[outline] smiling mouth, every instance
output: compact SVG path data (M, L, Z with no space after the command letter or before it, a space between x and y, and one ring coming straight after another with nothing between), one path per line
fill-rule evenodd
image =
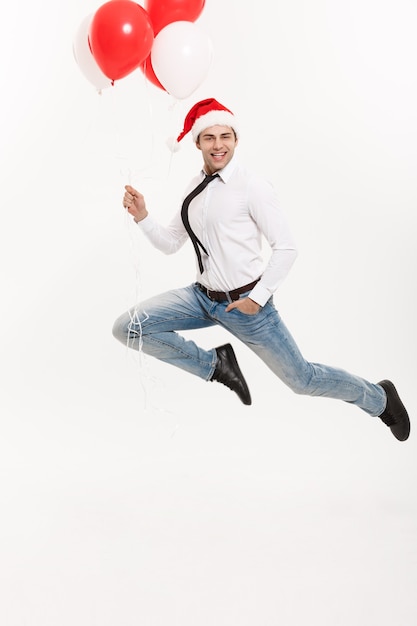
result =
M223 153L212 153L212 157L216 159L223 158L226 154L226 152L221 152Z

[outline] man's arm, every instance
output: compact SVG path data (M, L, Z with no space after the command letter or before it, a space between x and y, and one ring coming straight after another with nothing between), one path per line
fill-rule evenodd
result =
M251 187L249 193L250 201L250 211L253 218L269 245L271 250L270 256L261 278L249 295L252 300L262 306L264 305L286 278L297 257L297 248L286 217L281 207L274 187L266 181L257 180Z
M144 197L139 191L127 184L123 200L123 205L132 216L144 234L154 247L166 254L172 254L179 250L184 243L189 238L183 224L178 211L167 227L161 225L148 214Z

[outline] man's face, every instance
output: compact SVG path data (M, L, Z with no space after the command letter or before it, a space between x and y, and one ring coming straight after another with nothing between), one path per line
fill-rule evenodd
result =
M197 148L201 150L202 152L206 173L212 174L226 166L232 158L238 141L232 128L228 126L214 125L201 132L196 143Z

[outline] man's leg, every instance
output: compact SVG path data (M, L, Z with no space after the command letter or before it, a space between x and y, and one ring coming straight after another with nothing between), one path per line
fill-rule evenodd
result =
M206 351L201 348L193 341L186 339L176 331L196 329L212 326L214 323L206 317L205 312L198 305L190 288L186 288L169 291L153 297L132 308L117 319L113 327L113 335L127 347L138 350L142 350L146 354L181 368L206 380L210 378L214 370L216 359L215 350Z
M296 393L301 394L339 399L357 406L372 416L378 416L388 425L396 438L402 441L408 438L410 427L408 415L392 383L385 381L375 384L341 369L307 361L302 355L292 336L281 319L271 300L255 315L245 315L235 308L226 314L224 306L218 304L217 315L220 323L256 353L280 379Z
M154 297L131 309L116 320L113 327L113 335L127 347L142 351L146 354L173 365L206 380L219 381L235 391L244 404L251 404L249 389L238 365L232 347L228 344L209 350L202 349L194 341L186 339L176 331L199 329L212 326L218 323L209 316L210 300L207 307L196 296L197 290L193 285L185 288L169 291Z

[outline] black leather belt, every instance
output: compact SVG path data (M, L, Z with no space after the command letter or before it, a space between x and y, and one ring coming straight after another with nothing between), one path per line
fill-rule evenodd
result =
M210 299L214 301L220 302L229 301L234 301L238 300L241 294L251 290L259 281L261 279L259 278L249 284L243 286L228 292L224 292L214 291L207 289L203 284L197 283L198 288Z

